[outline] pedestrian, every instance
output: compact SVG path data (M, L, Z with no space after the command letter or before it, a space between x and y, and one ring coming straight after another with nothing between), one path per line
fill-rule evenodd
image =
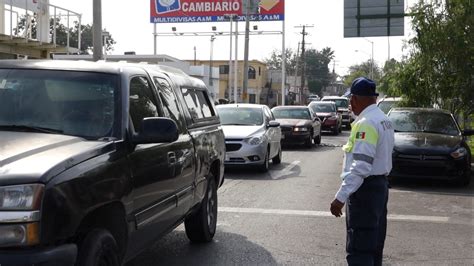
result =
M346 204L346 225L347 229L346 250L346 257L348 265L382 265L383 251L386 233L387 219L388 185L387 176L390 172L392 167L392 152L394 144L394 131L391 123L388 118L376 105L377 94L375 81L362 77L355 79L352 83L350 91L351 95L350 101L354 114L358 116L352 124L352 129L347 144L342 147L345 153L342 175L341 173L342 183L330 207L331 213L337 217L342 216L342 209Z

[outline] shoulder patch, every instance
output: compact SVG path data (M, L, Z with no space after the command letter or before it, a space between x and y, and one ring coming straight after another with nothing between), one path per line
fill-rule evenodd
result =
M365 139L365 137L366 133L364 132L357 132L356 135L356 139Z

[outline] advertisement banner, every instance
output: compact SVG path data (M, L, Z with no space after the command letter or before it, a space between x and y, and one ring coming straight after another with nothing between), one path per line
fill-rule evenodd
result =
M150 0L150 23L182 23L205 22L213 22L228 21L225 16L228 15L237 15L239 21L245 21L245 10L244 5L247 0ZM279 21L284 20L284 0L248 0L258 5L258 13L250 15L250 20L255 21Z

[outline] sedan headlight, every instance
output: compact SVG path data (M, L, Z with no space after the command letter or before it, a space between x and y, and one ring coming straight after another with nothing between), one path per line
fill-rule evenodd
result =
M466 156L467 152L467 151L464 147L460 147L450 154L454 159L462 158L462 157Z
M0 211L13 210L38 210L40 206L43 192L44 186L39 184L30 184L28 185L8 186L4 187L0 187Z
M304 127L295 127L294 130L294 132L307 132L308 130L308 128Z
M251 145L259 145L264 142L265 138L264 136L258 136L254 137L248 138L244 140L245 142Z

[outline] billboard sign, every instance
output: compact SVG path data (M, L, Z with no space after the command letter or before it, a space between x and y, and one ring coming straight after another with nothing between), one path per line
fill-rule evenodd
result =
M240 21L245 20L245 3L247 0L150 0L150 23L182 23L205 22L211 22L228 21L224 15L237 15ZM252 14L249 18L253 21L279 21L284 20L284 0L249 0L255 2L259 5L259 10L258 14Z
M404 36L404 0L344 0L344 37L364 37L387 36Z

